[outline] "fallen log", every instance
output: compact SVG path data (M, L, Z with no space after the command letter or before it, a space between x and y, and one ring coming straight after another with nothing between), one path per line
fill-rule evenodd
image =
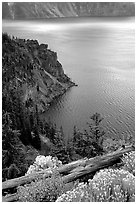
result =
M18 194L16 193L14 194L8 195L4 197L3 195L2 199L2 202L14 202L18 200Z
M36 179L38 176L43 175L44 175L44 178L48 177L52 174L49 171L45 170L38 172L34 174L29 174L31 175L24 176L17 178L8 180L2 183L2 190L13 188L24 184L29 183ZM59 173L64 174L68 174L70 172L74 169L80 166L85 166L88 161L88 159L83 159L81 160L80 160L73 162L70 163L62 166L58 169Z
M49 177L51 175L51 171L50 173L48 169L32 174L28 175L13 179L8 180L3 182L2 185L2 190L13 188L24 184L29 183L37 178L38 176L43 175L44 175L44 178ZM62 166L58 169L59 173L63 174L67 174L73 169L79 166L83 166L86 165L86 161L88 161L88 159L81 159L83 160L78 160Z
M106 168L113 165L117 163L123 155L124 154L135 150L134 147L130 146L128 146L128 147L120 151L121 150L118 150L112 153L110 153L106 155L100 156L102 157L97 157L89 159L86 166L84 167L79 167L75 169L74 169L67 175L63 177L63 181L64 183L68 183L77 179L83 176L83 175L87 175L91 173L95 173L97 171L101 169Z
M75 180L84 175L86 175L90 173L94 173L99 170L113 165L116 164L123 155L124 154L134 150L136 149L132 146L128 146L124 149L118 150L112 153L107 154L102 156L95 157L90 159L79 160L63 166L58 169L60 173L64 173L68 172L68 175L63 176L62 178L64 183L68 183ZM29 176L26 176L15 179L13 179L3 182L2 187L2 189L6 189L11 188L28 183L28 181L30 182L35 179L38 175L43 174L45 179L47 177L51 174L44 174L45 172L47 171L43 171ZM15 195L5 196L4 198L5 202L9 202L17 200L18 198L17 194L13 194Z

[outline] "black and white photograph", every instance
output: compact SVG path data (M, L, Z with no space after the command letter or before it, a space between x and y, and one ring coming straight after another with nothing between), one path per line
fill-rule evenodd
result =
M135 1L128 1L87 1L71 2L63 1L35 1L31 2L27 1L2 1L1 5L2 13L2 33L1 37L2 63L2 184L2 202L135 202Z

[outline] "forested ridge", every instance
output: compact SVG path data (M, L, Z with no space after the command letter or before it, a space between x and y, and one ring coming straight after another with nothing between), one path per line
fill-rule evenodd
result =
M31 145L40 150L41 144L39 133L39 128L40 124L39 117L39 113L45 110L48 106L54 99L56 97L62 94L70 87L75 84L71 81L69 77L65 75L61 64L57 59L57 53L54 52L48 49L48 45L43 44L39 45L38 41L34 40L27 40L23 39L13 38L4 33L2 36L2 95L3 137L3 179L10 178L21 175L25 172L27 167L24 163L29 163L26 158L27 152L31 155L29 159L33 159L38 152L33 148L28 147L25 145ZM14 168L14 172L12 171Z

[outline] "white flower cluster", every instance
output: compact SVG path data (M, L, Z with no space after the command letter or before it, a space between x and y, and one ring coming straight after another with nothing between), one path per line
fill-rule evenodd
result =
M68 191L60 196L56 201L57 202L90 202L89 198L88 189L88 188L87 184L81 183L79 183L77 187L70 191Z
M105 170L100 170L93 178L92 180L89 180L88 184L80 183L76 188L71 191L66 192L66 193L61 195L56 201L57 202L108 202L123 202L132 201L132 203L135 199L135 177L130 173L129 172L122 169L121 170L117 169L103 169Z
M50 171L53 169L60 167L62 164L63 163L56 158L57 157L47 156L45 156L41 155L37 156L32 166L31 164L26 174L24 175L27 175L38 172L42 170L45 170L46 169Z
M123 165L123 169L127 170L128 171L134 175L135 175L135 152L133 151L124 155L123 156L122 160L124 167Z
M96 201L103 202L103 201L108 202L125 202L129 199L134 197L135 191L135 177L130 173L129 172L122 169L121 170L117 169L110 169L112 168L108 169L101 170L96 174L92 180L89 180L89 187L91 187L94 192L94 194L96 197Z

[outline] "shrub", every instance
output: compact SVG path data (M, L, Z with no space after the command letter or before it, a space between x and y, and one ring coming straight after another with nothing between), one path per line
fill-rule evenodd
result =
M40 155L36 157L34 162L32 166L31 164L26 174L27 175L37 172L42 170L47 169L51 170L57 168L62 165L62 164L63 163L56 158L51 156L46 156L46 157L42 155Z
M103 149L106 153L115 151L121 147L122 145L122 140L120 139L118 140L114 138L108 138L104 140L103 143Z
M56 201L57 202L68 202L66 201L73 202L101 202L122 202L135 201L135 177L130 173L128 171L115 169L103 169L105 170L101 170L97 173L95 175L92 180L89 180L87 184L82 183L77 186L76 188L71 191L66 192L66 193L61 195Z
M135 175L135 153L133 150L132 152L128 153L124 155L123 155L122 159L123 165L123 169L127 170L128 171L134 175Z
M109 168L111 169L107 169L101 170L96 174L92 180L89 180L89 187L93 193L93 195L96 201L100 202L104 201L109 202L124 202L129 201L133 196L134 198L135 190L135 177L127 171L123 170L113 169Z
M105 153L106 151L106 153L114 151L126 145L132 145L130 144L134 145L135 143L133 135L127 134L128 135L122 134L120 138L114 138L116 137L112 138L106 138L103 142L103 149Z
M91 201L90 197L91 197L88 193L88 185L83 183L79 183L77 187L70 191L68 191L60 196L56 201L57 202L89 202Z
M63 191L63 183L61 178L58 172L56 171L55 170L52 174L52 176L45 179L46 178L39 178L32 182L30 183L32 184L27 184L23 186L18 187L17 190L18 198L20 202L38 202L42 201L49 202L49 201L52 202L56 200L58 196L60 196Z

